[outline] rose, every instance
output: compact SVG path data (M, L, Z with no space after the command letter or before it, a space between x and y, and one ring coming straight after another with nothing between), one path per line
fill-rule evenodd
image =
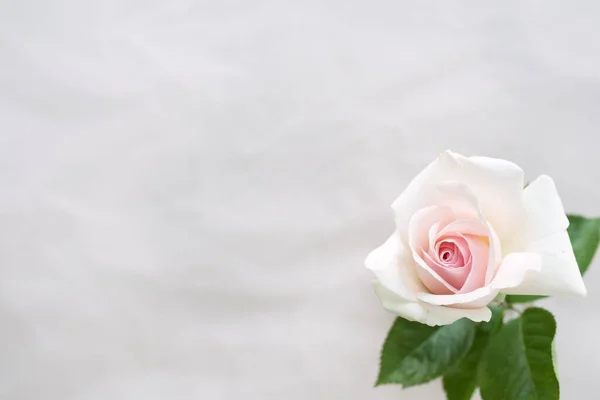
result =
M523 172L517 165L504 160L481 157L466 157L447 150L418 175L392 205L395 216L396 230L384 244L370 253L365 264L376 276L375 291L386 309L407 319L431 325L446 325L464 317L477 321L489 321L492 313L487 306L499 293L533 295L585 295L586 291L567 232L568 220L552 179L542 175L524 189Z

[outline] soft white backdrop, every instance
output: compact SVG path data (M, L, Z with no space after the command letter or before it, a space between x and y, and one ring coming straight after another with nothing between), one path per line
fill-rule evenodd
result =
M444 149L510 159L523 166L529 180L544 172L554 177L568 211L600 216L599 128L600 124L600 4L596 2L519 1L493 2L328 1L0 0L0 398L13 400L304 399L442 399L440 383L403 391L398 387L371 388L377 372L379 347L393 318L381 309L362 265L366 253L385 239L393 227L389 206L408 180ZM595 262L586 278L589 298L545 301L559 319L558 358L563 399L593 399L600 390L600 344L599 340L600 262Z

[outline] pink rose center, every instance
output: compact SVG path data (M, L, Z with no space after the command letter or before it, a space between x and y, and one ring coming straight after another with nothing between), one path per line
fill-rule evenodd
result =
M451 268L460 268L465 266L464 256L460 251L455 243L445 241L440 243L438 247L438 258L444 266Z
M483 221L469 216L460 218L449 207L439 206L432 206L421 210L411 219L410 232L410 245L417 260L417 272L423 283L430 293L439 294L466 293L482 287L486 284L486 275L492 276L494 271L487 273L490 266L490 237L491 229L486 226Z

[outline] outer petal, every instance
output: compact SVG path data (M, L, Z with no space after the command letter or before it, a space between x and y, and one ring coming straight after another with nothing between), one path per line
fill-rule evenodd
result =
M485 157L465 157L454 154L455 161L469 178L465 182L474 193L478 201L485 218L494 229L501 241L511 236L522 220L523 210L522 196L524 183L524 174L522 169L514 163L504 160Z
M573 251L569 237L566 231L568 222L561 202L552 179L547 176L541 176L526 188L523 195L526 213L525 228L517 243L511 245L515 250L540 254L542 261L539 273L528 273L521 285L505 292L513 294L552 295L586 295L586 290Z
M420 280L415 270L415 264L409 249L405 247L398 232L394 232L385 243L371 252L367 257L365 263L366 267L374 273L381 285L405 300L410 301L416 301L416 292L426 290Z
M446 204L444 197L435 187L438 183L450 180L459 182L469 186L480 203L484 215L494 228L502 241L511 235L519 224L522 216L522 202L523 172L517 165L504 160L481 157L465 157L447 150L412 180L406 189L396 200L392 205L396 215L396 222L399 229L403 231L414 212L423 207L433 205Z
M436 295L422 292L417 294L418 299L430 305L445 306L451 306L463 308L478 308L487 306L498 294L498 290L488 286L467 293L463 293L447 295Z
M510 288L515 288L522 284L526 277L531 271L535 273L541 271L542 260L541 255L534 253L512 253L505 256L491 285L493 288L501 290L505 292L511 292Z
M416 301L408 301L385 287L378 282L374 282L374 286L375 292L385 309L395 314L412 321L423 322L427 320L427 309L423 305Z
M568 219L565 214L561 199L558 194L553 179L546 175L542 175L524 189L523 193L523 197L525 212L525 239L529 239L530 242L546 237L558 232L566 230L569 224Z
M375 292L382 302L384 308L393 313L401 316L412 321L420 322L431 326L442 325L448 325L462 318L468 318L476 322L489 321L491 317L491 311L486 307L471 309L466 309L438 306L420 302L407 302L379 284L375 284Z
M577 265L569 237L566 231L562 231L552 235L529 245L526 250L537 254L541 256L541 270L537 273L528 273L525 278L522 284L512 289L503 291L509 294L554 295L576 295L585 296L587 292Z

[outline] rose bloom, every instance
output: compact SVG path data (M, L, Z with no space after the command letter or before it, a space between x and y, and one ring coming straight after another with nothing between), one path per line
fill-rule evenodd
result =
M487 307L499 293L530 295L585 295L586 291L566 229L569 223L552 179L543 175L524 188L523 171L516 165L505 160L481 157L466 157L446 150L414 179L392 205L395 216L396 230L384 244L370 253L365 264L376 276L375 290L384 307L391 312L410 320L432 325L446 325L464 317L477 321L489 321L492 312Z

